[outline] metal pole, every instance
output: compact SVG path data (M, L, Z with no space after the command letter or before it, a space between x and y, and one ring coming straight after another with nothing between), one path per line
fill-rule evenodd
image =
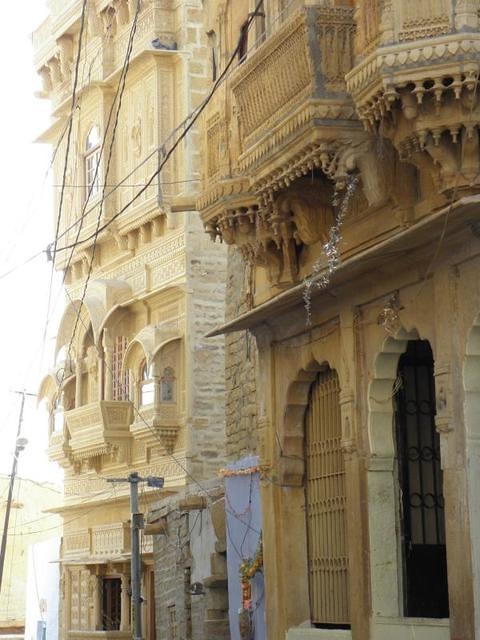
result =
M139 476L137 472L132 472L129 476L128 480L130 484L131 522L131 567L132 609L133 635L133 640L142 640L142 631L141 606L142 602L141 595L141 569L140 556L139 533L143 525L143 515L139 513L138 500L138 484L140 480Z
M139 541L140 529L144 529L144 523L143 514L139 513L138 496L138 484L146 481L149 487L162 488L165 480L161 477L151 476L142 479L137 472L131 472L128 478L107 478L107 482L118 483L129 482L130 486L131 535L131 602L132 626L133 640L142 640L142 617L141 576L140 545Z
M26 393L25 391L21 392L22 396L15 444L16 443L11 475L10 476L9 490L5 515L3 532L0 550L0 593L1 591L2 583L5 559L8 530L14 484L17 469L18 457L19 453L23 450L24 444L19 442L19 437L21 430Z

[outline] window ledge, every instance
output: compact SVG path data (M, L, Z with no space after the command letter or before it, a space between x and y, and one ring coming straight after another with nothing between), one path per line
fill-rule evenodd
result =
M337 629L327 629L311 628L297 627L295 628L291 628L287 633L286 640L316 640L314 639L323 640L351 640L352 636L351 630Z
M431 618L377 617L372 620L372 640L409 640L413 637L417 640L449 640L450 636L450 627L448 618L442 619Z

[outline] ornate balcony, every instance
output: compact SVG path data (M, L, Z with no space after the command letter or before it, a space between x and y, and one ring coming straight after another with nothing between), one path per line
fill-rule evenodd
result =
M113 457L120 460L126 455L131 437L129 427L133 418L133 407L131 402L125 401L99 401L65 412L65 420L70 436L71 460L76 467L84 461L91 462L106 455Z
M359 8L359 28L357 38L357 50L368 52L347 75L347 87L354 100L360 117L367 129L390 139L402 158L411 163L430 181L432 191L448 195L459 190L468 191L473 185L480 171L478 126L480 122L480 109L477 89L479 68L480 38L478 31L478 3L465 1L454 3L449 0L438 0L434 2L408 3L397 0L382 3L376 2Z
M62 555L64 559L72 560L74 559L78 560L86 558L91 559L113 559L127 557L129 556L131 547L131 532L129 523L117 523L113 524L96 526L88 529L84 529L65 534L63 538L63 550Z
M271 284L288 285L299 276L299 246L326 242L333 215L332 198L334 190L342 190L349 181L348 174L358 167L357 160L362 157L367 165L372 142L358 119L352 102L346 91L344 77L353 64L354 29L353 10L349 7L306 6L293 14L238 67L232 76L231 85L234 100L231 112L209 112L205 122L206 166L204 189L198 204L206 230L214 240L217 236L228 244L236 244L248 260L265 266ZM369 205L385 200L384 194L375 194L377 177L363 181Z
M181 423L177 403L169 405L161 404L157 409L153 405L142 408L141 414L130 428L132 434L136 440L142 440L150 445L161 444L167 452L171 453L177 441L179 433L181 429Z
M55 432L55 431L50 434L48 446L48 453L49 459L57 463L63 467L68 466L71 454L71 449L69 445L68 437L63 431Z

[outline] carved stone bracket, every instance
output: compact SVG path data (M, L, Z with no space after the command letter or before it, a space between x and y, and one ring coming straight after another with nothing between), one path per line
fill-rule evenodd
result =
M429 174L436 191L443 193L453 190L470 188L475 182L480 171L479 148L480 103L477 88L480 69L478 58L480 51L480 38L477 33L467 35L463 33L430 38L414 47L401 43L377 50L347 75L347 86L355 101L358 113L366 128L390 139L403 160L410 162L423 174Z
M168 453L172 453L178 436L179 430L180 429L179 425L159 425L154 423L154 428L160 442L167 452Z

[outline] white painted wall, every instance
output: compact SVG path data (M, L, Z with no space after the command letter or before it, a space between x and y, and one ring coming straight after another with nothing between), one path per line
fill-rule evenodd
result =
M54 538L31 545L28 551L28 566L26 592L25 630L25 640L41 640L41 636L37 636L38 623L44 621L46 625L46 640L58 640L58 615L59 593L59 568L60 538Z

